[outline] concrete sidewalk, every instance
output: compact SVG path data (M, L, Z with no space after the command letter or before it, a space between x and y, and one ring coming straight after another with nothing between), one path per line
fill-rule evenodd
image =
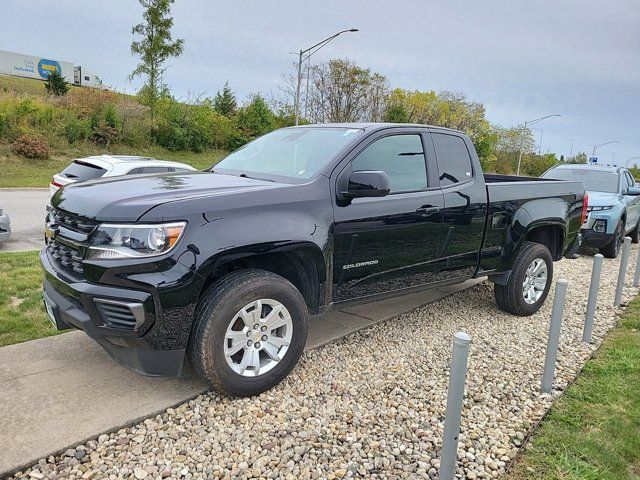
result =
M102 433L116 430L190 399L207 390L208 386L200 380L188 369L184 378L174 379L149 378L131 372L117 364L95 343L82 332L70 332L59 336L46 338L0 348L0 476L32 464L51 454L95 438ZM475 285L479 279L458 285L338 310L311 320L307 349L313 349L353 332Z
M11 220L12 234L8 241L0 243L0 252L38 250L44 247L44 228L46 207L49 197L49 188L0 188L0 206L9 216Z

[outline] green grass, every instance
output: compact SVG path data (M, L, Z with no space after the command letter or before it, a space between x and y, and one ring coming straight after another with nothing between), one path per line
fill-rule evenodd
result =
M0 91L10 92L14 92L22 94L41 95L43 96L47 94L44 81L34 79L0 75Z
M0 253L0 317L0 346L4 346L61 333L54 329L47 317L44 308L42 298L42 275L37 252L21 252L17 253Z
M207 168L216 163L228 153L221 150L214 150L197 153L187 151L173 152L157 146L148 148L136 149L125 146L115 146L105 147L86 142L58 150L49 159L43 160L29 159L11 154L9 145L0 145L0 165L4 173L0 177L0 188L33 187L48 187L53 175L61 171L75 158L109 153L114 154L148 155L159 159L170 160L186 163L197 169Z
M625 480L640 479L640 299L633 301L624 315L619 326L610 333L594 359L588 362L581 374L556 403L534 437L530 446L519 459L508 477L512 480L518 479L597 480Z

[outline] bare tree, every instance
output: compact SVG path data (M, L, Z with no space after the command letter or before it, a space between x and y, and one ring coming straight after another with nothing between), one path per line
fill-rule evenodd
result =
M328 62L319 64L312 67L310 73L308 97L306 101L308 108L307 114L308 120L314 123L372 121L380 121L383 116L389 91L388 81L384 76L358 66L353 61L335 59Z

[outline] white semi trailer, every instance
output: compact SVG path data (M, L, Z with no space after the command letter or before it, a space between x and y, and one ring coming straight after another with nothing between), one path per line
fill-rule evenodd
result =
M30 78L41 80L46 80L52 72L57 71L69 83L74 85L91 87L96 88L104 88L102 81L96 74L82 66L75 65L71 62L57 60L0 50L0 74Z

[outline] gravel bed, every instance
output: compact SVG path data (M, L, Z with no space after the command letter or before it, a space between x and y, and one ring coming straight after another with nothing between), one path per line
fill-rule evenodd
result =
M86 443L55 457L44 459L30 469L18 473L15 478L238 478L296 479L373 478L437 478L445 408L452 334L462 329L472 337L457 468L457 477L472 479L498 478L517 453L530 429L539 420L578 372L616 321L616 310L612 307L619 261L604 259L593 343L585 346L581 339L592 261L590 256L555 263L554 279L566 278L569 282L553 395L539 393L554 288L542 309L535 316L520 318L497 311L493 299L493 286L488 282L343 338L337 342L304 354L298 367L281 385L254 398L234 399L208 393L139 424ZM634 244L627 282L630 286L637 249ZM626 287L624 297L626 302L638 293L636 288Z

